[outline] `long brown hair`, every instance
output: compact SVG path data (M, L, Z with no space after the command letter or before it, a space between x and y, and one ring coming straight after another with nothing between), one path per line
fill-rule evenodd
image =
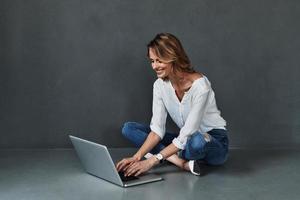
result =
M148 48L147 56L149 57L149 48L153 49L156 56L160 58L162 62L167 63L172 63L172 65L175 71L179 71L191 73L194 73L195 71L191 66L191 65L190 61L183 48L180 41L173 35L169 33L158 33L153 40L151 40L147 46Z

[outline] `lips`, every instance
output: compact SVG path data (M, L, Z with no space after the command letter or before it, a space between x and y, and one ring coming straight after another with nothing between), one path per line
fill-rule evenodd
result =
M156 70L156 73L161 73L165 70L163 70L159 69L161 70Z

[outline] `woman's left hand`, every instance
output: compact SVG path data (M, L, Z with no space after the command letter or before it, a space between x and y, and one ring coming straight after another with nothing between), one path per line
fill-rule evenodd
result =
M137 176L145 172L146 172L152 168L155 164L159 163L159 161L154 157L152 157L146 160L136 162L129 167L125 172L125 176L129 176L134 175L132 176Z

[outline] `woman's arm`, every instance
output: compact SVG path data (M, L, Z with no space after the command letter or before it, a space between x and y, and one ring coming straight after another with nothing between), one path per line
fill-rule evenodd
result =
M137 176L151 169L151 168L159 163L159 161L154 155L146 160L141 161L132 163L132 164L125 168L127 169L123 170L125 171L125 176L130 176L132 175ZM165 158L167 158L171 156L176 153L179 149L172 143L169 145L160 152L163 156ZM183 168L184 161L180 165L181 168Z
M125 174L125 176L129 176L133 175L137 176L147 171L157 164L159 164L159 160L154 156L153 156L145 160L139 162L135 162L131 164L124 168ZM142 156L143 156L148 152L160 141L160 137L156 134L153 132L151 132L142 146L139 150L134 156L140 160ZM160 150L160 154L162 154L163 158L166 159L171 156L178 152L180 150L172 143L166 147L161 151ZM182 168L183 168L184 161L180 164L176 163Z
M117 165L117 169L126 171L138 161L142 162L144 161L140 161L144 155L150 151L153 147L157 145L162 138L164 137L165 133L165 126L167 115L167 111L161 96L160 88L159 84L160 80L158 79L154 82L153 87L153 93L152 114L152 118L150 123L150 127L151 131L141 147L140 148L132 158L125 159L123 162L121 160ZM151 165L155 161L158 159L151 159ZM150 164L149 162L146 164Z
M206 90L196 95L195 94L193 105L191 106L191 110L188 115L184 125L180 130L178 137L173 139L172 143L178 148L183 150L185 147L188 138L199 129L199 125L200 125L205 112L206 112L207 106L211 98L210 93L211 95L211 91L208 87Z
M133 156L129 158L125 158L120 161L116 164L117 171L125 171L134 163L141 160L144 155L149 152L152 148L158 144L161 139L157 134L152 131L151 131L141 147L140 148Z
M164 159L166 159L179 151L180 149L176 147L172 142L171 144L164 148L160 153L161 154L162 154Z
M151 131L143 144L133 157L137 158L138 160L142 160L141 159L144 155L150 151L158 144L161 139L157 134L152 131Z

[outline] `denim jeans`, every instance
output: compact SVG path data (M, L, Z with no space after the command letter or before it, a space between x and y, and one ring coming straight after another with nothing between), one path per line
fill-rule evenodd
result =
M228 155L228 142L227 131L222 129L214 129L208 132L212 139L208 142L204 139L204 135L197 131L188 139L186 145L185 149L180 151L179 155L182 159L189 160L202 160L208 164L213 165L220 165L224 163L227 159ZM151 130L149 126L145 125L135 122L126 122L122 129L122 134L129 140L137 147L141 147L146 139ZM172 143L172 141L177 135L177 134L166 132L164 138L149 152L156 155L158 153L167 146Z

